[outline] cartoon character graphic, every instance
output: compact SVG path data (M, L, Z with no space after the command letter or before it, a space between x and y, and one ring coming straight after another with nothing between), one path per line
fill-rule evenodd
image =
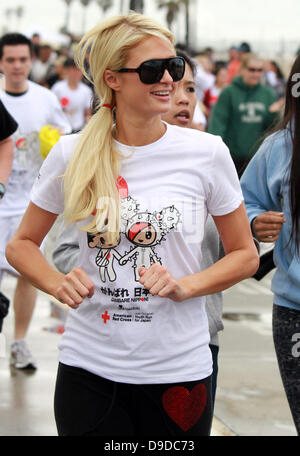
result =
M15 159L18 167L24 169L30 175L34 178L38 175L38 172L42 164L43 160L40 154L40 143L39 136L38 132L34 132L27 134L22 134L18 129L13 137L15 142Z
M87 233L88 241L88 246L91 248L98 248L99 250L95 260L96 264L99 268L100 279L104 284L106 281L106 276L112 282L116 280L116 273L114 267L114 262L115 258L119 262L121 256L115 248L120 242L120 234L114 236L112 243L109 239L108 232L107 233L108 218L106 218L101 229L101 231L95 234ZM116 183L120 198L126 198L128 195L128 184L122 176L118 176ZM94 216L96 214L96 210L93 213Z
M143 212L139 212L139 206L135 200L129 197L122 200L121 207L121 230L126 236L129 241L135 246L119 260L120 265L125 265L130 260L134 261L134 267L135 281L139 281L139 268L143 266L149 268L153 263L157 262L161 264L161 259L155 254L154 246L158 245L164 240L167 233L178 225L180 217L179 211L173 206L166 207L162 211L151 213L147 211Z
M120 260L121 256L115 248L119 244L120 240L120 236L117 236L111 243L109 240L107 231L103 230L103 231L96 234L87 233L88 239L88 246L91 248L98 248L99 250L95 260L96 264L99 268L100 279L104 284L106 281L106 275L111 282L116 281L116 273L114 269L114 259Z

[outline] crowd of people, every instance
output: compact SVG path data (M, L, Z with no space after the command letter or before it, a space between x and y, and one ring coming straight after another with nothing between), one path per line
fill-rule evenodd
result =
M263 99L268 111L270 101L277 102L271 109L273 113L283 111L286 79L280 66L276 61L259 57L252 53L251 47L247 42L243 42L238 46L233 46L228 49L228 55L223 56L222 60L215 59L215 51L211 48L206 48L201 51L186 48L182 43L177 45L178 49L186 51L187 55L191 56L195 64L195 90L198 102L194 113L195 123L200 130L209 131L210 126L212 109L217 102L220 95L224 88L232 85L234 79L237 84L236 77L241 77L247 88L249 86L255 87L259 85L265 88L269 88L269 100ZM88 112L92 105L85 107L78 102L85 95L85 99L89 101L89 96L85 92L81 97L79 93L83 84L94 90L91 81L80 75L80 71L76 66L73 59L75 50L80 38L70 34L70 45L57 47L41 41L40 35L36 33L31 38L33 45L33 63L29 79L55 92L60 87L59 93L56 93L65 112L70 116L80 113L84 121L78 130L84 125L89 116ZM67 86L71 87L71 92L75 95L70 99L77 99L77 106L72 107L72 103L67 107L68 102L70 98L64 94L69 92ZM250 57L258 63L260 67L247 69L247 61ZM268 121L255 135L255 139L260 138L262 132L268 130ZM68 73L72 73L68 68L74 68L72 81L68 81L69 77ZM250 103L262 101L254 95L254 101L250 99ZM262 90L263 94L267 94L268 90ZM211 133L220 134L214 131L214 126ZM276 116L271 116L270 122ZM221 123L227 123L222 118ZM245 67L248 71L248 78L246 72ZM74 74L77 70L77 78ZM224 139L224 132L221 137ZM257 143L254 148L257 150ZM87 62L89 57L87 52ZM60 86L55 85L60 82Z
M108 18L90 31L77 43L56 49L48 43L41 43L38 33L29 38L17 33L6 34L0 38L0 70L5 75L6 87L0 90L1 110L0 161L0 286L6 272L17 278L14 299L14 340L11 347L11 364L17 369L37 369L36 362L25 341L39 289L70 307L61 344L55 396L55 416L59 435L209 435L217 388L219 333L222 329L222 291L257 272L259 267L259 242L275 244L273 289L274 293L274 339L280 370L296 428L300 433L300 360L289 353L290 336L299 328L299 251L298 99L291 96L292 75L299 67L298 57L286 82L277 62L266 60L253 53L248 43L228 49L228 59L216 60L212 48L197 52L175 45L172 33L144 15L134 14ZM44 161L41 153L42 129L50 125L60 136ZM52 265L45 259L44 246L48 233L61 213L63 217L52 252ZM176 409L182 391L193 396L198 414L191 413L190 407ZM0 294L0 330L8 309L8 298ZM193 234L189 224L197 218Z

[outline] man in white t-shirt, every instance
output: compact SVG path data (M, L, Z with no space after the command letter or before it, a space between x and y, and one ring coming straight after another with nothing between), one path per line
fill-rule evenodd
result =
M70 122L73 132L77 132L81 130L90 117L92 112L91 108L93 99L93 92L90 87L89 87L81 81L83 76L81 70L78 68L73 60L67 59L64 64L64 68L66 73L65 79L54 84L51 90L55 93L62 107Z
M0 70L5 76L6 83L5 90L0 89L0 100L15 119L19 126L13 137L15 144L13 165L11 174L7 182L5 197L0 204L0 284L5 271L17 277L17 284L14 299L14 310L15 318L14 339L11 352L11 364L17 368L37 368L25 342L25 338L34 309L36 297L36 290L25 278L20 276L7 262L5 256L5 248L8 241L17 228L29 202L31 187L42 163L42 158L40 152L39 132L44 125L52 125L58 127L65 133L69 133L71 129L68 121L54 95L48 89L28 80L32 64L31 41L21 34L7 34L0 39Z

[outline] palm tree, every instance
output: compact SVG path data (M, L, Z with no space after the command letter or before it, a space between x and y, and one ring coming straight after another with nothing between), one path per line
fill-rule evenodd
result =
M18 27L20 30L20 26L21 20L24 14L24 7L22 6L18 6L15 11L18 21Z
M111 8L113 5L113 1L111 0L97 0L97 2L100 8L103 10L104 14L105 14L107 10Z
M166 19L168 26L168 27L171 31L173 23L177 16L180 9L180 6L181 0L176 0L172 1L166 0L159 0L158 2L158 6L161 10L161 8L166 8Z
M9 24L11 17L12 17L13 9L9 8L8 7L5 11L5 13L7 20L8 28L7 26L8 31L10 29Z
M185 8L185 12L186 34L186 44L188 47L189 43L189 0L158 0L158 7L161 8L166 8L166 19L168 26L169 29L172 30L172 27L175 20L182 6L186 7Z
M144 6L144 1L142 0L130 0L130 10L135 11L139 13L143 14Z
M66 8L65 23L63 27L63 29L67 32L69 27L70 13L70 7L73 0L64 0L65 5L66 3Z
M81 3L83 7L82 24L82 31L83 35L85 33L86 23L86 12L87 8L90 3L91 0L80 0L80 4Z

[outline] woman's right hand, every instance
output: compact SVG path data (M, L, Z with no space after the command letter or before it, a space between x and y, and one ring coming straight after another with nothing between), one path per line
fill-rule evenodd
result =
M64 276L62 281L56 290L56 294L55 297L61 302L76 310L86 297L92 297L94 293L94 284L86 273L83 269L76 267L71 272Z
M252 229L253 233L258 240L262 242L275 242L278 238L283 225L286 221L282 212L268 211L258 215L252 222Z

